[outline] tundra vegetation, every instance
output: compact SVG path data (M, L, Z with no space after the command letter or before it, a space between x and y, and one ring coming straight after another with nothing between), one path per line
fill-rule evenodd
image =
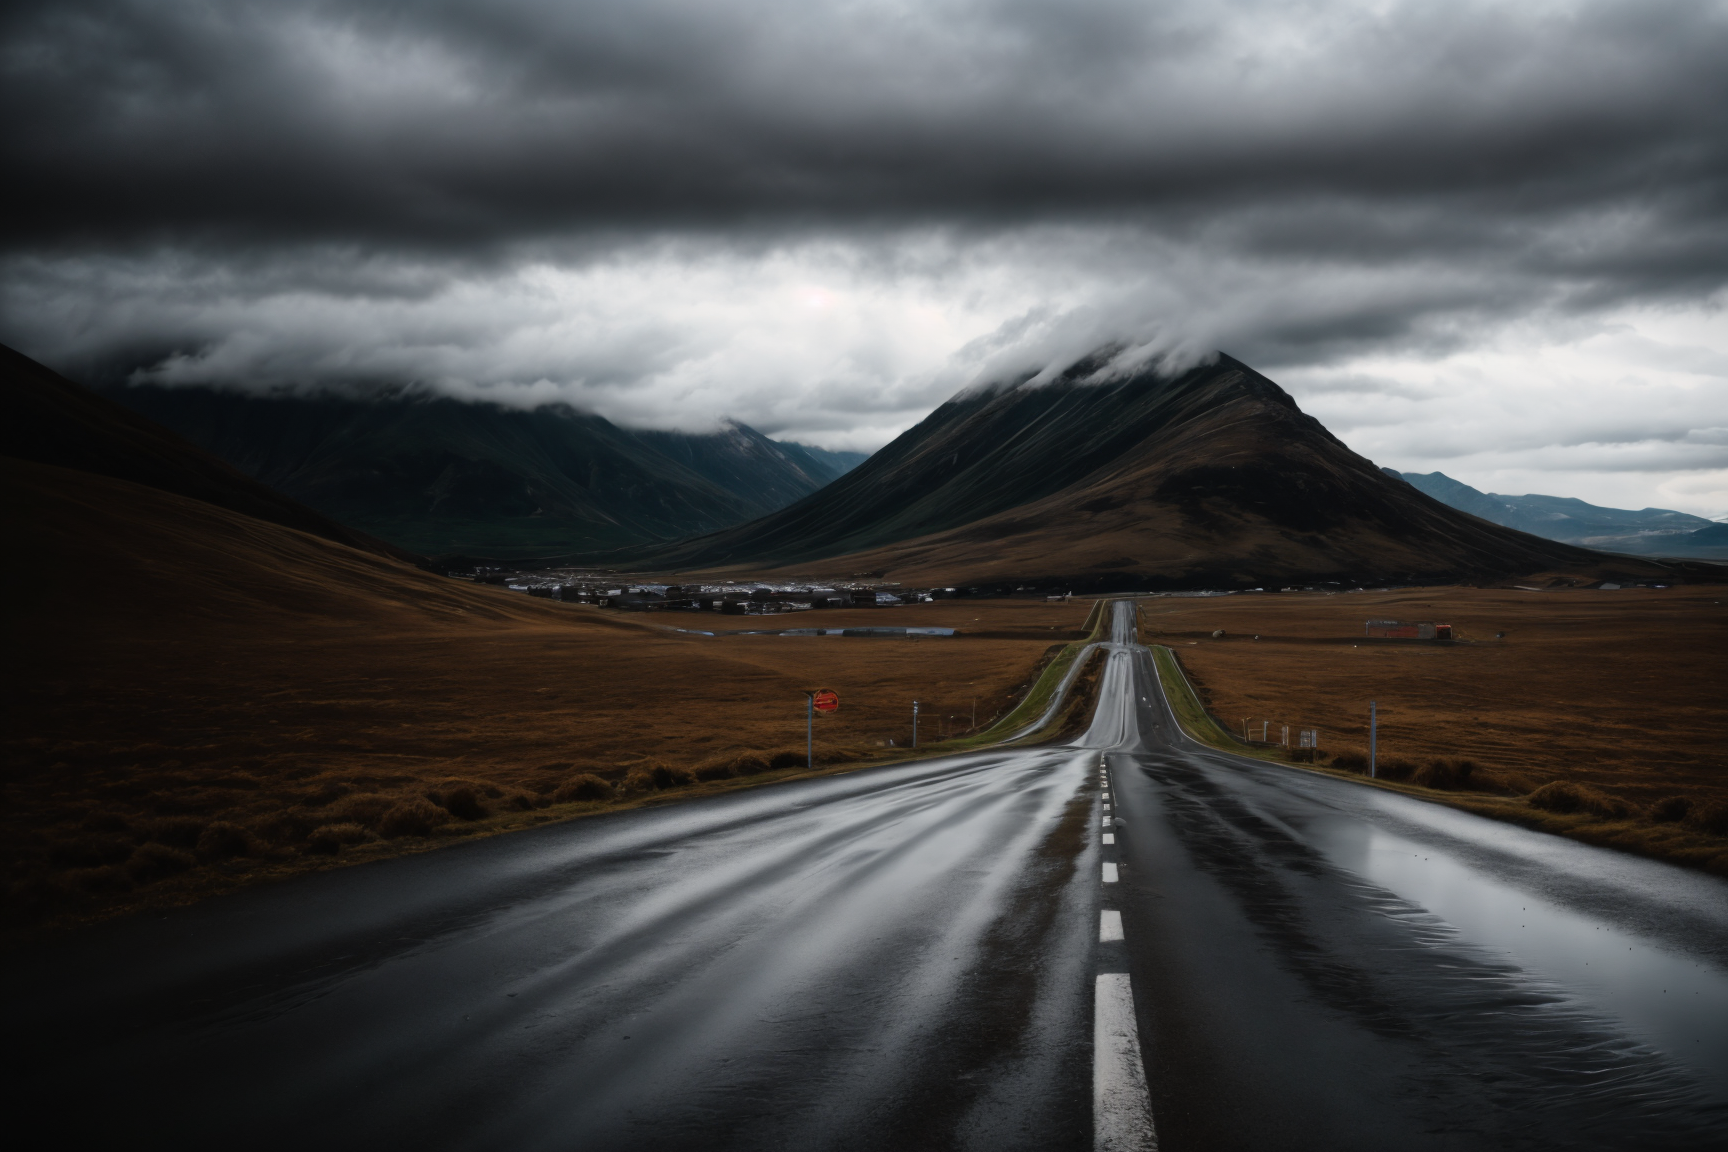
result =
M5 739L5 921L14 928L66 922L188 901L244 885L571 817L780 780L806 772L804 687L833 687L843 699L839 713L816 719L816 770L839 770L906 756L914 697L922 702L920 742L928 749L987 728L1029 693L1046 662L1082 636L1090 601L950 601L888 610L848 609L819 614L833 627L889 623L960 627L962 636L923 639L685 635L669 629L698 623L686 615L629 616L431 576L296 536L290 540L213 507L134 487L115 502L115 482L68 472L54 478L50 505L90 495L107 540L58 542L64 552L86 547L108 563L66 566L67 578L36 598L7 682L20 719ZM182 528L183 552L130 570L112 558L137 523ZM214 518L227 533L221 549L203 550ZM32 526L46 531L75 517L50 511ZM298 554L246 557L260 543Z
M1213 599L1149 599L1141 607L1142 639L1170 648L1215 726L1210 742L1274 759L1287 759L1281 752L1241 745L1243 725L1321 729L1321 770L1367 777L1368 701L1378 702L1378 783L1522 825L1728 874L1728 710L1721 705L1728 678L1728 589L1720 585L1602 590L1555 583L1543 590L1452 587L1338 594L1264 593ZM1361 633L1367 618L1451 622L1457 643L1369 641Z

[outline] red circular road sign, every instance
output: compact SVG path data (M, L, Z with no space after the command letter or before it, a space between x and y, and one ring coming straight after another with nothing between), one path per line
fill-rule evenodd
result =
M820 690L813 695L813 706L815 710L825 713L831 713L837 711L839 704L838 694L830 690Z

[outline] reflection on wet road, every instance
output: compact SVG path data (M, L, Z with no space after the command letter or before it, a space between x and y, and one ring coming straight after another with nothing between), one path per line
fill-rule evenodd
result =
M1687 953L1687 937L1705 957L1714 953L1708 930L1685 930L1679 947L1665 946L1636 927L1647 915L1642 892L1624 891L1622 908L1633 916L1595 915L1540 893L1494 882L1493 844L1473 839L1460 844L1405 836L1386 828L1355 824L1334 829L1316 828L1318 844L1331 860L1439 917L1487 954L1500 956L1540 979L1551 979L1563 996L1589 1011L1602 1014L1657 1051L1690 1067L1704 1083L1728 1078L1728 976L1720 965ZM1721 901L1721 887L1698 875L1661 875L1670 924L1683 924L1691 912ZM1562 867L1573 844L1549 846ZM1618 861L1627 873L1644 870L1644 861Z
M1728 1056L1728 886L1715 879L1533 833L1325 776L1226 756L1194 745L1175 728L1127 606L1117 610L1093 725L1074 746L995 751L801 782L556 826L252 891L164 917L110 924L6 961L9 1040L32 1059L14 1081L22 1123L51 1123L63 1143L547 1149L1083 1149L1150 1145L1145 1094L1162 1149L1705 1148L1723 1129Z
M1092 925L1095 909L1095 753L1065 747L979 754L773 787L701 802L584 821L295 882L155 921L110 925L7 975L35 992L17 1028L42 1055L30 1096L56 1113L55 1130L306 1148L1082 1148L1090 1146ZM103 1085L100 1110L77 1107L95 1083Z
M1728 885L1714 878L1524 830L1350 782L1210 751L1180 733L1158 688L1149 652L1135 652L1139 693L1132 737L1105 756L1116 795L1124 919L1142 1011L1155 1115L1166 1148L1704 1148L1718 1145L1728 1114Z

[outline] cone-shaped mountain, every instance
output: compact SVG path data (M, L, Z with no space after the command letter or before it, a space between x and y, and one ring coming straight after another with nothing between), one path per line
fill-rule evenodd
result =
M1087 586L1188 586L1332 579L1452 578L1558 569L1595 570L1607 557L1505 528L1447 507L1353 453L1272 381L1226 355L1174 376L1151 370L1095 383L1096 361L1080 363L1052 383L977 389L960 393L855 470L779 512L742 525L631 556L644 568L784 570L831 576L879 574L907 582L1071 581Z

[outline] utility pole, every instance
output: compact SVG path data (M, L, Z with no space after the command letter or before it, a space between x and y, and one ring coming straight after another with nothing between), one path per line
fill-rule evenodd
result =
M912 748L917 749L917 737L919 706L919 702L914 699L913 704L912 733Z
M1377 778L1377 710L1375 701L1370 701L1370 738L1369 761L1371 779Z

